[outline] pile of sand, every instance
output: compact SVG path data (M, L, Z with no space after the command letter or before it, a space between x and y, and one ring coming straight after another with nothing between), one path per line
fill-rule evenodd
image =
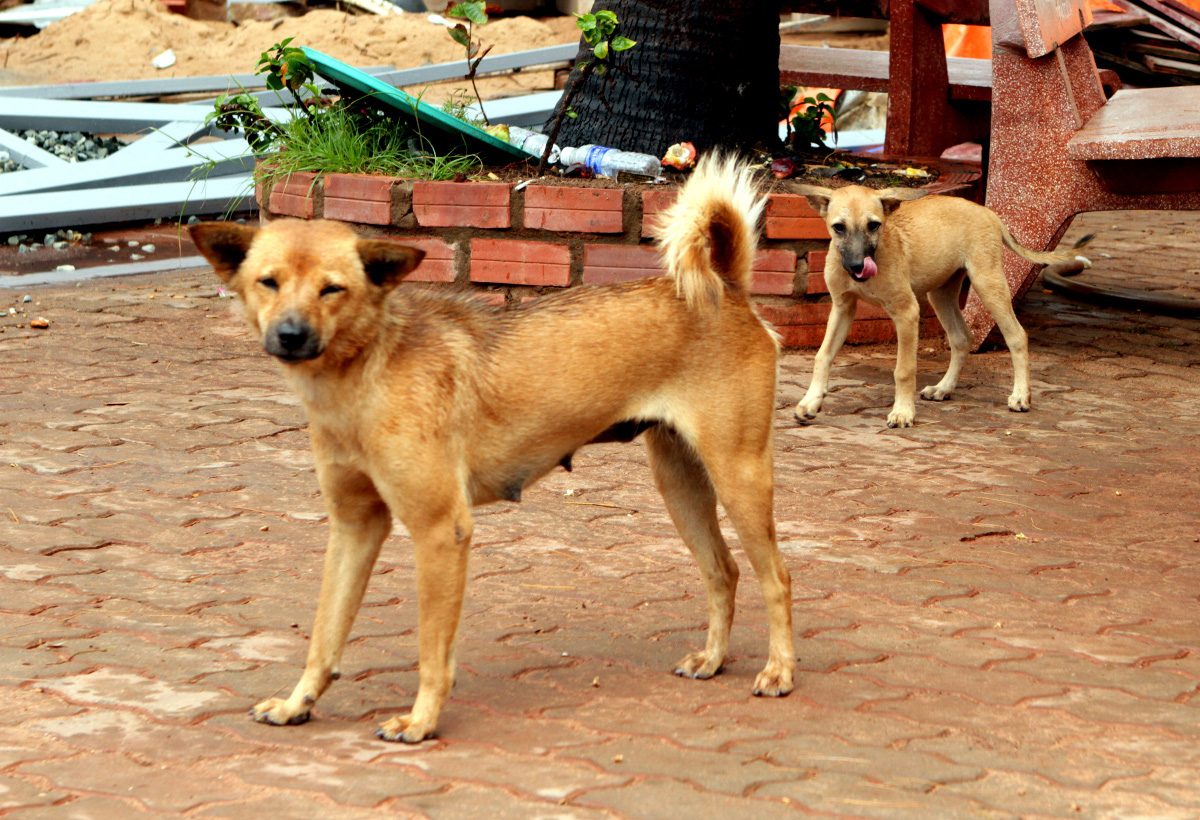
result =
M425 15L409 14L387 16L353 15L331 10L314 10L302 16L234 24L193 20L168 11L159 0L102 0L48 27L30 38L0 40L0 65L23 83L54 83L252 73L261 53L286 38L294 38L292 45L312 47L357 67L388 65L404 68L463 59L463 48L451 40L445 27L429 23ZM477 29L479 37L495 54L549 46L562 41L549 26L525 16L495 20ZM154 69L150 60L167 49L173 49L178 61L169 69Z

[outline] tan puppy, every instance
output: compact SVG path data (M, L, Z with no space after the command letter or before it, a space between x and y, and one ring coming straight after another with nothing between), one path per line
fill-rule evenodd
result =
M798 189L824 218L832 239L823 274L833 301L825 336L815 359L811 385L794 412L801 422L815 417L827 392L832 361L848 335L859 298L884 309L895 323L898 341L894 405L887 418L887 427L910 427L915 417L916 355L920 312L919 299L927 297L946 332L951 349L950 365L941 381L920 391L922 398L939 402L952 396L971 344L970 332L958 305L965 275L997 322L1012 356L1015 383L1007 404L1010 410L1021 413L1030 409L1029 371L1026 334L1016 318L1002 264L1002 245L1030 261L1046 264L1074 260L1090 268L1090 261L1072 251L1034 252L1019 245L992 210L958 197L938 196L923 198L924 190L902 188L879 190L856 186L833 189L804 185ZM1081 248L1091 239L1090 235L1074 247Z
M330 531L319 603L305 671L289 697L267 699L252 709L256 720L276 724L301 723L339 671L340 657L381 545L397 517L412 535L416 556L419 620L419 691L410 713L385 721L377 734L386 739L417 742L432 735L454 678L453 657L467 573L473 505L519 500L523 489L560 464L569 470L573 452L591 441L629 440L644 431L654 477L676 526L701 567L708 596L709 626L706 647L680 661L676 674L705 679L719 672L726 657L738 571L718 525L717 500L724 506L765 592L770 627L768 663L753 683L755 694L779 696L792 691L795 661L791 624L790 577L777 546L773 516L772 425L778 341L750 307L748 292L762 202L744 165L708 157L667 214L663 250L670 275L622 284L579 287L503 311L461 294L394 288L420 262L422 252L386 240L358 238L345 224L278 220L259 230L227 223L201 224L190 229L197 246L244 302L245 315L306 409Z

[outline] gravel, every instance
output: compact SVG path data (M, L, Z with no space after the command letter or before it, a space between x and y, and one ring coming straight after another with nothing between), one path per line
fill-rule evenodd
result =
M25 130L18 133L21 138L69 162L81 162L103 158L123 147L123 143L114 138L106 138L75 131L71 132L61 132L49 130ZM0 173L22 170L8 151L0 150Z

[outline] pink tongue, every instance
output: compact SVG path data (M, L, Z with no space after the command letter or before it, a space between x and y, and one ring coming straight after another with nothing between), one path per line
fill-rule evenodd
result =
M875 261L872 257L868 256L863 259L863 269L860 275L863 278L868 278L876 276L878 269Z

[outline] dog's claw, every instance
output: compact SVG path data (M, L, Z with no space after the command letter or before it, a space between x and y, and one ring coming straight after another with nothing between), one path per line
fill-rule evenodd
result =
M756 677L753 692L754 696L767 697L782 697L791 693L794 687L793 676L790 669L773 669L769 666Z

